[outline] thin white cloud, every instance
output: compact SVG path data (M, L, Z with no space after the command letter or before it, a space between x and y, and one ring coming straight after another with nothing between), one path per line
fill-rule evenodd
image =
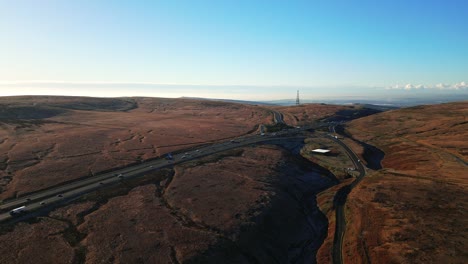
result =
M414 85L410 84L406 84L404 89L407 90L409 90L414 89Z
M39 80L17 81L11 81L7 80L5 81L0 81L0 85L27 85L46 84L44 85L51 84L78 85L191 85L195 86L202 85L204 84L193 84L173 83L169 83L147 82L129 82L107 81L73 81L51 80Z
M452 87L452 86L448 84L438 83L440 84L436 84L434 88L444 90L444 89L448 89Z
M434 85L412 84L411 83L405 84L398 84L385 88L388 90L422 90L426 89L445 90L468 90L468 83L463 81L463 82L453 84L449 84L439 83Z
M32 80L28 81L0 81L0 96L31 95L53 95L76 96L115 97L139 96L156 97L184 97L224 98L248 100L264 100L288 98L290 96L295 96L295 89L292 93L289 88L264 86L220 85L182 84L174 84L150 82L127 82L105 81L71 81L49 80Z
M292 87L297 88L324 87L337 88L345 86L346 87L351 85L341 85L319 86L298 85L280 84L271 85L265 84L246 84L240 83L236 84L212 83L185 83L181 82L179 83L157 82L145 82L123 81L74 81L52 80L0 80L0 86L6 86L8 85L13 86L36 85L84 85L108 86L115 85L127 85L150 86L175 86L194 87L198 86L209 87L257 87L265 88L276 87Z
M456 84L455 83L454 88L458 90L459 89L468 89L468 83L466 82L461 82Z

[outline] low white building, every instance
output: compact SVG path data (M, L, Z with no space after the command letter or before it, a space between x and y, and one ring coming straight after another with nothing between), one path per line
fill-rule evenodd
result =
M313 152L323 154L329 153L330 151L331 150L323 149L315 149L311 151Z

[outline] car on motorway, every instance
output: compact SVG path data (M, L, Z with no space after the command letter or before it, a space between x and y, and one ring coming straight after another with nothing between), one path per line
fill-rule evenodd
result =
M58 194L57 197L62 198L63 196L63 194Z
M181 158L181 159L185 159L186 157L184 154Z
M41 201L40 204L41 205L45 205L47 203L45 201Z

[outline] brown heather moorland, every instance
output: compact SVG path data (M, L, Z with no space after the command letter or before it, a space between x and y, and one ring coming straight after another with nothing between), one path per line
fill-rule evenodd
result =
M344 178L338 171L350 166L349 162L329 140L309 139L301 152L307 159L297 156L304 143L282 143L290 146L285 149L274 146L248 147L214 155L158 172L89 194L70 204L25 222L0 229L0 263L190 263L251 262L255 259L261 263L280 262L311 263L315 258L315 253L326 233L327 222L324 214L317 209L315 198L318 192L337 183L329 173L335 169L337 177ZM230 138L255 131L259 124L273 123L271 111L263 107L203 100L148 98L124 98L114 99L55 97L0 97L0 105L1 199L9 198L109 169L123 166L203 143ZM321 119L347 116L355 117L372 112L359 106L334 106L318 105L274 108L284 113L286 122L299 125ZM328 145L338 153L330 159L308 155L310 149L322 145ZM330 201L334 198L323 191L318 197L323 211L328 215L333 214ZM333 169L334 161L344 163Z
M11 198L85 176L89 176L110 169L161 156L167 153L208 142L230 138L256 131L259 124L271 124L273 120L271 111L264 107L206 100L151 98L100 98L45 96L23 96L21 97L0 97L0 200ZM285 121L298 124L292 120L299 117L310 122L329 117L344 111L366 112L350 106L336 106L316 104L311 104L295 108L285 107L279 108L285 115ZM306 120L302 113L309 113Z
M315 193L333 184L330 179L306 160L290 155L288 151L278 147L266 145L232 150L176 166L174 171L168 170L151 173L135 182L128 182L89 195L69 205L57 209L29 223L23 222L0 233L0 263L225 263L249 263L254 260L261 263L281 262L312 263L315 258L315 250L320 246L326 227L326 218L315 206Z
M466 246L468 242L468 170L467 166L468 154L468 102L413 107L386 112L352 121L345 128L345 133L355 139L377 147L385 153L381 170L369 170L368 174L350 194L346 204L347 230L345 234L343 255L345 263L468 263L468 255ZM363 148L359 147L354 150L361 153L364 159L368 157L362 152ZM323 255L328 256L325 249Z
M259 123L272 123L272 116L269 110L254 106L203 100L148 98L125 98L115 99L68 97L47 97L4 97L0 99L0 199L10 198L57 184L117 167L123 166L143 160L152 158L196 144L238 136L254 131Z
M280 107L273 108L283 113L284 117L284 121L288 124L296 126L296 125L300 125L309 124L318 120L325 120L329 121L340 120L348 120L355 119L360 117L370 115L379 112L379 111L367 108L361 105L353 105L347 106L341 105L319 104L303 104L298 106Z

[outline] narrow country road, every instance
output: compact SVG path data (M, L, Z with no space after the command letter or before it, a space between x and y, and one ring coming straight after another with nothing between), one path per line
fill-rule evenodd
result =
M330 138L341 146L347 153L349 157L352 161L359 174L355 180L351 184L344 186L337 191L334 198L334 204L336 217L335 234L333 243L332 254L333 264L343 264L342 250L343 240L346 228L346 220L344 208L346 201L348 195L351 191L363 178L367 174L364 165L362 164L357 156L347 145L337 138L330 136ZM335 129L334 126L331 126L329 131L334 133Z
M85 194L104 187L120 183L124 180L142 176L149 172L174 166L174 165L231 149L274 140L286 140L296 138L306 138L301 133L302 131L329 126L325 123L318 123L314 125L304 126L300 128L288 129L284 129L276 133L244 136L222 142L212 144L203 146L197 149L192 148L181 150L174 154L171 160L161 158L148 161L120 169L49 188L21 197L0 203L0 222L15 218L10 214L10 210L23 206L25 206L25 214L18 218L19 220L27 217L35 211L47 208L53 208L73 200ZM366 173L365 169L355 153L345 144L340 140L332 135L328 135L329 138L337 143L344 149L356 168L359 172L359 176L350 184L345 186L338 190L334 198L334 206L336 210L336 225L332 251L333 264L343 264L342 253L342 249L343 239L346 228L346 224L344 208L347 196L352 189L362 180ZM275 124L285 124L281 113L276 111L272 111ZM336 131L333 125L328 128L333 133Z

